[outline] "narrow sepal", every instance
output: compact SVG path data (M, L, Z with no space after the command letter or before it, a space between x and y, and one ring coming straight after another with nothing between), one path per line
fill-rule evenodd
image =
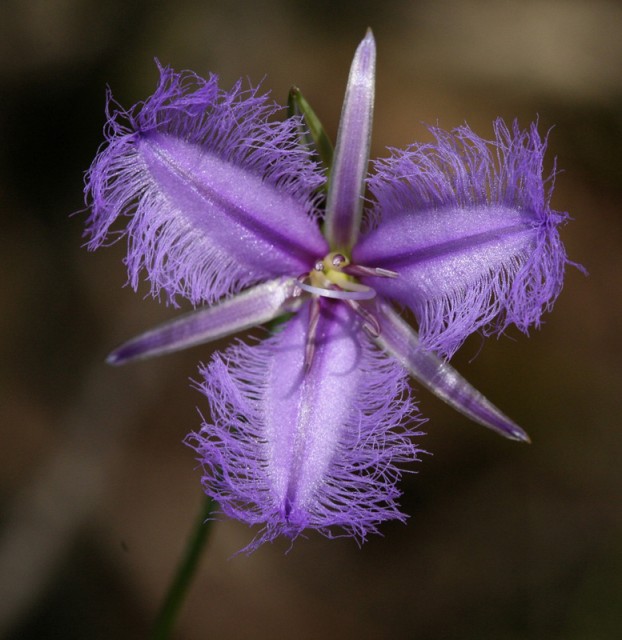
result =
M284 313L294 310L294 304L300 304L300 299L291 298L295 288L294 279L280 278L248 289L213 306L198 309L157 327L128 341L113 351L106 360L110 364L117 365L174 352L216 340L255 326L269 322Z
M381 294L411 308L416 315L423 346L450 356L469 334L479 329L486 333L501 332L512 323L525 333L530 326L538 326L543 312L550 310L561 289L567 257L557 229L567 218L567 214L551 211L549 204L554 175L544 180L542 166L546 143L539 135L535 124L528 131L521 131L515 122L511 130L499 119L494 125L495 139L491 141L481 139L465 126L449 133L433 128L437 143L414 146L376 164L377 173L370 181L370 188L376 200L375 213L378 223L360 242L353 254L355 262L389 269L400 274L396 279L369 278L369 284Z
M325 222L325 235L334 250L349 250L357 240L361 225L365 179L368 169L373 115L375 84L376 48L373 33L369 30L357 49L351 67L340 122L332 169L330 173Z
M410 438L420 423L400 366L354 331L356 324L345 306L324 300L316 333L317 340L311 368L304 370L308 319L308 307L297 314L279 334L256 346L236 345L201 370L203 380L197 385L210 401L211 420L205 422L200 432L189 437L188 442L196 450L204 471L203 484L206 492L215 498L227 515L263 527L248 550L281 534L294 538L306 529L315 529L328 536L351 535L363 540L387 519L405 519L397 507L399 470L397 464L417 459L419 451Z
M295 86L291 88L288 99L288 106L290 117L298 116L302 116L303 120L301 128L301 138L306 145L311 148L320 160L327 173L329 173L332 166L333 158L333 146L331 141L316 113L302 94L299 88Z
M327 246L317 226L317 189L325 179L306 151L296 140L300 120L273 121L280 108L255 89L244 90L239 83L229 92L220 89L215 75L205 80L189 73L179 74L161 67L160 83L153 96L126 112L108 99L107 145L99 153L87 175L86 200L92 211L87 224L88 247L94 249L107 241L127 236L129 248L126 260L131 285L136 288L143 273L150 282L153 296L163 290L172 301L179 294L195 303L211 301L268 278L296 274L308 269Z
M453 408L475 422L495 431L505 437L516 441L531 442L525 431L498 409L470 384L448 363L422 347L417 334L388 304L381 302L379 306L379 318L381 326L381 333L375 340L377 344L405 367L416 380Z

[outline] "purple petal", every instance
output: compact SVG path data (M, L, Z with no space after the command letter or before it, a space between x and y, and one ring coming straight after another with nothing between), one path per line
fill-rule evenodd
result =
M385 350L394 357L409 371L412 376L444 402L470 419L510 439L526 442L531 441L524 430L506 416L473 387L452 367L433 353L422 348L416 332L386 303L380 303L380 311L381 333L375 341Z
M286 325L282 332L258 346L236 345L201 371L205 379L198 387L209 398L212 416L199 433L190 435L189 442L197 451L204 470L203 484L206 492L217 500L226 514L248 523L264 525L249 550L281 534L294 538L307 527L328 535L353 535L362 540L386 519L404 519L396 504L400 472L395 464L417 459L418 448L409 440L419 422L401 367L357 334L354 318L344 305L323 300L317 333L318 339L310 371L304 375L304 358L309 312L308 305Z
M295 287L295 280L282 278L258 285L223 301L215 306L198 309L159 326L125 343L111 353L106 360L110 364L124 364L130 361L166 354L219 339L240 331L265 323L293 309L291 300Z
M373 33L369 30L357 49L351 68L339 128L332 169L330 176L325 223L325 234L332 248L339 250L348 250L355 244L361 224L364 190L369 158L374 102L376 50Z
M436 144L415 146L377 164L378 174L369 182L376 201L377 226L357 246L353 256L356 263L398 271L400 277L393 279L369 278L364 281L382 294L410 307L417 317L422 345L444 354L451 355L469 334L482 327L485 333L501 332L512 323L525 333L531 325L538 326L543 312L550 309L561 290L567 257L557 229L567 218L567 214L551 211L549 204L552 179L543 180L542 163L547 141L540 138L535 125L522 133L515 122L511 132L499 119L495 124L495 141L489 142L481 139L465 126L451 133L431 129L437 140Z
M315 219L315 191L322 181L322 175L296 140L299 121L291 119L281 123L268 121L279 109L254 89L243 91L238 83L229 93L219 89L215 75L206 81L190 74L177 74L162 68L160 85L152 97L127 112L115 107L110 98L108 106L107 145L97 156L87 176L86 197L92 211L88 221L89 248L94 249L110 238L128 237L129 249L126 261L131 284L135 289L144 270L155 296L163 289L172 300L178 293L194 302L212 301L254 283L284 275L296 275L309 269L317 257L325 254L327 247ZM114 223L126 215L128 219L126 228Z

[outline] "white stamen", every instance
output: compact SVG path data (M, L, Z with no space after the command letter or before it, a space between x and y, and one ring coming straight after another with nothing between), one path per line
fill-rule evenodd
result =
M396 278L400 275L397 272L382 268L368 267L357 265L348 265L341 270L348 275L363 277L366 276L390 278Z
M296 284L297 286L306 291L313 294L329 298L343 300L368 300L374 298L376 294L375 290L361 285L361 289L356 291L346 291L338 289L329 289L317 287L310 285L298 280Z
M381 327L379 322L375 315L366 309L360 304L353 300L347 300L346 303L363 321L362 328L373 338L379 338L381 331Z
M320 314L320 302L319 298L313 298L310 303L309 322L308 330L305 348L304 367L305 374L308 374L311 368L316 348L316 337Z
M342 254L335 254L332 259L332 266L336 268L338 268L342 266L347 260Z

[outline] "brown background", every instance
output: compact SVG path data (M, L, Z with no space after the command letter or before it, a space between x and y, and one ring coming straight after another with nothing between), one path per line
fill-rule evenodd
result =
M121 245L89 255L81 246L82 215L68 216L82 206L82 176L101 141L105 83L126 106L151 94L157 80L154 57L176 68L219 73L226 88L241 76L260 82L283 102L292 82L300 86L334 136L351 55L368 25L374 28L378 47L377 103L372 155L428 137L422 121L450 128L465 122L487 137L494 117L519 118L524 127L538 115L543 131L552 126L549 161L557 154L561 169L553 204L575 218L562 232L571 258L587 266L589 278L570 268L562 296L540 332L467 343L454 362L469 379L531 433L532 446L511 443L469 423L421 390L421 409L430 419L424 444L431 453L402 484L408 525L390 524L360 550L351 540L300 539L288 555L285 542L265 546L250 557L230 558L253 534L243 525L223 520L214 526L210 547L180 622L178 638L299 638L530 639L599 640L619 637L622 620L621 410L622 406L621 320L622 8L618 2L533 0L497 2L274 0L270 1L4 0L0 5L0 278L2 297L0 323L0 635L10 639L131 639L145 637L202 497L191 450L180 444L185 434L199 426L195 405L206 406L187 381L211 354L208 347L121 369L107 369L102 358L119 342L176 313L125 288Z

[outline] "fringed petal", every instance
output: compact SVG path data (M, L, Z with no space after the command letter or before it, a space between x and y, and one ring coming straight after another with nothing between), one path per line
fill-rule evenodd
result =
M324 179L306 150L297 144L298 118L279 122L268 120L280 109L255 89L243 90L238 82L229 93L219 89L215 75L206 80L189 73L179 74L161 67L160 85L152 97L125 112L108 98L107 144L96 158L86 177L86 200L91 209L87 230L91 250L110 240L128 236L129 249L126 262L132 287L136 288L144 270L154 296L162 290L172 299L179 294L195 303L214 300L261 280L286 275L295 275L309 269L315 259L327 251L316 221L316 190ZM119 217L129 217L126 228L118 224Z
M352 535L363 541L384 520L405 518L396 505L400 472L395 464L415 460L419 451L410 439L420 422L401 367L361 337L351 313L344 305L323 300L316 336L317 342L311 367L305 375L305 346L309 315L308 305L287 324L283 331L258 346L236 345L201 371L204 379L198 386L210 401L211 421L206 421L199 433L189 435L188 442L197 452L204 471L204 490L218 501L225 514L251 524L264 525L247 550L283 534L295 539L304 529L315 529L327 536Z
M375 86L376 47L372 32L368 30L366 36L358 47L351 66L339 128L338 135L329 182L325 223L325 234L334 250L349 250L357 240L361 225L365 179L368 170L373 114Z
M198 309L159 326L128 341L113 351L107 358L108 364L118 365L141 359L167 354L216 340L270 321L281 315L294 310L301 302L301 297L293 297L296 287L294 279L280 278L248 289L215 305Z
M567 257L557 229L567 218L567 214L551 211L549 204L554 174L544 181L542 164L547 141L539 136L535 123L528 131L521 131L515 121L511 131L500 119L494 124L495 140L486 142L465 126L449 133L433 128L437 144L417 145L376 164L377 173L369 182L376 201L374 216L379 223L361 240L352 257L357 263L390 269L399 273L396 279L369 278L364 281L382 294L411 308L417 317L422 346L450 356L469 334L478 329L488 333L502 332L511 323L526 333L530 326L538 326L543 312L550 310L561 289Z
M378 318L381 329L379 335L375 340L378 345L403 365L415 379L450 406L475 422L495 431L506 438L524 442L530 442L529 436L522 428L504 414L471 385L448 363L438 357L432 352L422 348L416 332L386 302L378 302Z

